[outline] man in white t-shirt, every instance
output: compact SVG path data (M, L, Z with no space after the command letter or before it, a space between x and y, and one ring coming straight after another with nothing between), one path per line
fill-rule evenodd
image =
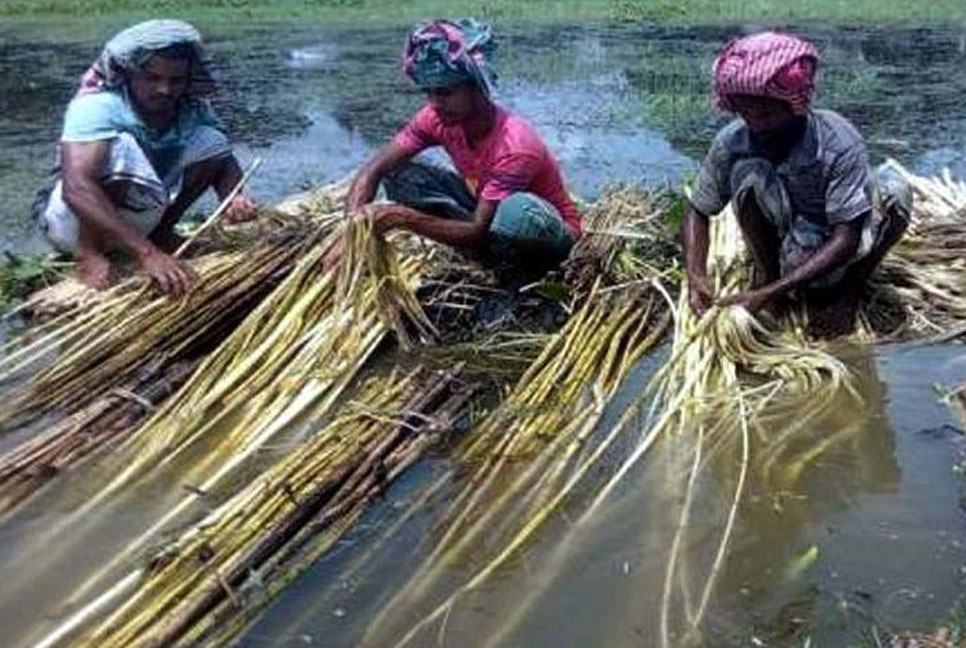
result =
M188 207L210 187L223 199L241 179L241 171L222 128L205 98L214 89L197 30L179 20L150 20L121 31L107 43L101 56L81 78L79 89L67 108L59 147L60 177L39 203L37 217L42 230L56 249L76 255L79 280L95 288L105 288L111 284L112 266L105 252L113 248L131 252L145 271L167 292L177 296L186 292L194 278L190 268L170 255L178 241L172 229ZM254 216L255 204L247 197L239 194L228 207L225 218L234 222Z

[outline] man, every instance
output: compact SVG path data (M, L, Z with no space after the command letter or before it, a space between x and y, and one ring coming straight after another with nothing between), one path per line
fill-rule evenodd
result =
M52 190L41 202L38 217L40 226L56 249L76 255L79 280L99 290L111 284L112 266L105 253L115 249L127 250L165 291L177 297L187 291L194 278L191 269L170 255L179 241L172 230L185 211L211 186L223 200L242 176L227 139L205 98L215 89L198 33L190 24L175 20L150 20L121 31L108 42L99 58L81 78L80 87L67 108L59 150L61 173ZM252 217L256 205L241 193L228 207L225 218L234 222Z
M403 55L404 72L426 93L428 101L403 130L359 171L352 184L347 205L351 214L361 212L371 217L378 232L401 228L432 239L498 265L543 271L562 262L581 233L580 215L565 189L558 165L532 127L491 100L492 74L486 59L493 46L489 28L472 20L453 22L440 20L421 24L408 38ZM451 158L459 174L435 166L410 160L418 153L431 146L442 146ZM370 205L381 181L393 205Z
M709 218L732 203L760 279L753 289L717 301L720 305L740 304L752 312L765 308L776 313L791 294L799 294L807 306L810 333L827 338L852 330L862 286L890 247L900 238L908 224L912 193L896 175L880 171L872 181L861 136L847 120L833 111L810 109L818 52L811 44L787 34L766 32L731 41L713 64L716 106L740 116L718 133L702 165L696 189L685 214L684 242L691 308L700 314L715 301L706 273Z

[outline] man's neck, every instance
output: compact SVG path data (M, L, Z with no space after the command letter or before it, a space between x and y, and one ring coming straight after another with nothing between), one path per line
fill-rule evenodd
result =
M158 131L165 131L173 125L177 112L176 110L161 113L140 111L140 115L145 124L151 128Z
M803 137L807 128L807 116L802 116L797 118L781 130L765 134L759 134L751 133L753 144L770 160L775 163L780 162L786 159L794 147Z
M496 124L497 110L496 105L487 99L486 101L482 102L478 110L475 111L472 117L462 124L468 145L473 146L483 140L492 130Z
M163 132L172 126L177 116L178 110L177 104L171 111L150 111L141 106L135 99L133 93L129 93L128 98L131 105L143 123L150 128L159 132Z

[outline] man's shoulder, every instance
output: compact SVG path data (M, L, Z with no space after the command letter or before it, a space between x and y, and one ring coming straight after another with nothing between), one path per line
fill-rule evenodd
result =
M827 155L833 156L864 147L863 138L852 122L838 112L828 109L815 109L812 113L819 134L822 147Z
M118 132L129 130L135 118L121 95L116 92L105 91L75 97L68 105L64 119L63 140L68 141L75 140L82 141L108 138L116 136Z
M409 122L410 126L423 130L429 130L435 132L443 131L444 126L437 112L431 103L428 102L423 105L413 115Z
M728 150L735 151L748 147L749 139L748 135L749 131L746 122L740 118L735 118L719 130L715 136L711 146L718 148L724 148Z
M726 165L738 158L751 152L751 142L747 125L742 119L736 118L720 129L714 137L709 148L705 163L717 166Z
M718 130L712 141L705 157L705 166L717 168L725 168L736 159L751 152L751 144L749 136L749 131L745 122L741 118L736 118Z
M501 146L501 153L505 155L529 155L537 157L543 157L548 151L545 141L533 125L525 118L511 111L504 109L505 115L502 121Z
M74 98L68 103L68 111L78 111L91 114L119 114L127 111L128 108L123 97L119 92L113 91L103 91L99 92L91 93L81 95Z

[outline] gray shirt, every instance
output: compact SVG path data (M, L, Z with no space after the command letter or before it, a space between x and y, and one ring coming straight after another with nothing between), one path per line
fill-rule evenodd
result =
M871 209L872 188L866 152L861 136L852 124L842 116L830 110L813 110L808 113L805 132L783 161L773 167L776 178L785 188L794 214L793 220L803 219L812 228L828 233L833 225L856 221ZM723 210L738 189L743 179L734 172L736 164L744 160L759 159L765 157L756 148L745 121L737 118L717 134L701 167L697 187L691 199L693 206L702 213L711 217ZM787 230L778 232L781 237L787 234Z

